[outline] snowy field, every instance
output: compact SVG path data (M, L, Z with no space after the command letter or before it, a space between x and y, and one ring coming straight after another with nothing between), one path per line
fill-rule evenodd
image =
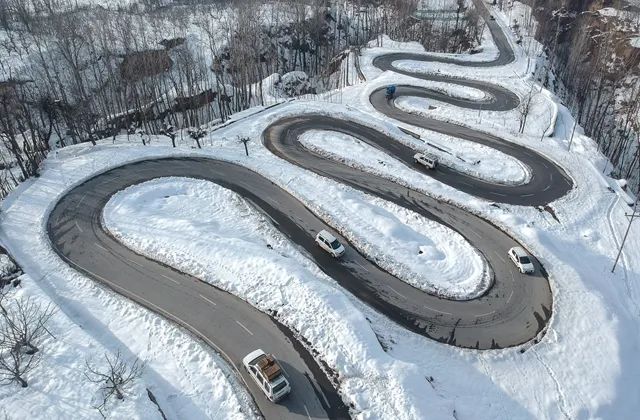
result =
M20 388L14 385L0 387L0 416L5 415L7 419L45 418L58 419L68 418L73 413L73 419L100 419L100 414L93 407L99 405L101 396L98 385L87 380L85 361L104 370L106 366L105 353L113 357L118 350L128 363L138 358L146 363L142 378L133 385L122 402L108 404L105 412L112 418L143 419L162 419L160 412L146 394L150 390L158 401L164 413L170 418L202 418L241 419L256 418L252 400L228 367L215 352L194 339L171 323L129 301L101 288L49 255L37 253L49 263L47 267L25 265L26 274L20 277L20 287L9 287L8 300L28 299L43 306L52 305L58 309L47 327L50 332L39 346L43 355L40 364L27 376L28 388Z
M551 94L542 90L533 108L529 129L519 136L500 113L482 113L478 122L463 111L441 104L434 116L477 127L533 149L562 164L575 181L576 189L550 205L559 220L537 209L489 203L443 185L350 138L331 138L359 152L350 157L353 165L456 204L482 216L519 238L541 261L549 273L554 296L553 316L546 335L534 346L479 352L439 344L400 328L344 292L239 197L219 187L199 181L161 179L120 193L109 203L110 228L126 242L236 294L263 311L291 308L279 319L294 330L341 379L341 393L360 418L451 418L464 419L634 418L638 413L640 324L640 225L632 226L622 258L614 274L610 271L627 224L628 200L615 181L601 175L606 164L593 142L578 130L570 153L566 150L573 119ZM364 122L407 144L420 144L372 109L367 99L370 92L394 80L422 86L429 84L392 74L381 74L369 64L375 55L390 51L419 49L414 45L384 41L384 48L367 49L361 59L368 81L340 91L341 104L331 103L297 101L257 114L206 137L202 151L183 139L175 150L162 139L153 137L146 148L121 136L114 143L103 139L98 146L76 145L51 154L39 178L26 181L1 204L0 239L24 269L23 287L11 293L53 303L59 308L51 326L57 338L46 342L45 357L28 389L0 387L0 402L17 418L45 415L52 418L99 418L92 407L96 387L82 378L84 359L122 350L126 356L147 360L147 370L131 398L113 408L113 418L160 418L156 408L147 398L143 387L152 389L168 418L245 418L253 415L250 399L225 362L186 333L67 268L51 250L45 231L46 216L57 198L87 177L123 163L152 157L201 155L231 161L254 169L289 191L367 252L378 253L368 235L387 229L401 248L407 246L400 238L417 238L411 246L425 243L447 256L453 249L470 252L466 243L446 244L441 234L429 236L424 221L363 194L300 169L274 157L261 143L261 130L277 118L307 112L319 112ZM532 81L524 78L531 60L516 48L517 61L502 69L477 69L421 62L419 71L435 71L499 83L522 96L529 92ZM452 156L484 154L476 145L410 127L433 142L445 143ZM485 168L475 176L490 178L504 172L503 182L512 182L526 171L496 155L503 169ZM345 223L345 214L355 209L386 223ZM447 263L437 266L437 252L428 252L429 262L411 269L448 271ZM270 295L240 278L253 279L282 292ZM249 158L234 139L239 135L251 137ZM389 270L416 264L415 260L388 259ZM231 245L226 250L200 237L222 238ZM495 49L490 43L474 59L489 59ZM321 138L304 139L308 147L323 148ZM213 252L226 253L225 263L205 257ZM179 243L179 252L166 253L168 240ZM223 222L241 214L232 228ZM144 220L149 230L134 225L133 220ZM472 279L475 265L461 272ZM263 243L268 240L275 248L267 253ZM337 198L319 203L318 195ZM246 255L256 255L256 262L246 261Z

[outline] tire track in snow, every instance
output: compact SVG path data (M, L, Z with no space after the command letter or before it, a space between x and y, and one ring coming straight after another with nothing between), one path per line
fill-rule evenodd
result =
M544 368L548 375L552 380L554 384L558 398L557 401L558 408L562 414L565 419L570 420L573 418L571 416L567 411L565 407L566 403L566 398L562 390L559 380L558 380L554 371L542 358L533 346L530 350L534 354L536 358Z

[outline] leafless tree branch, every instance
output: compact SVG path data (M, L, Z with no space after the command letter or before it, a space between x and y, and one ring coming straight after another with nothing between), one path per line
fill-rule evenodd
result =
M124 399L133 383L142 375L146 364L138 359L131 361L124 360L119 349L115 355L104 354L104 360L106 363L106 368L101 368L85 360L86 371L84 376L91 382L100 385L100 390L102 394L102 401L93 407L104 417L106 407L110 400L114 397L118 400L124 400Z
M28 387L26 376L39 364L41 356L40 349L42 338L47 334L53 336L48 330L46 325L55 312L54 308L49 304L45 306L29 299L21 299L10 305L3 305L0 314L0 384L18 383L22 387ZM6 299L6 291L0 297Z

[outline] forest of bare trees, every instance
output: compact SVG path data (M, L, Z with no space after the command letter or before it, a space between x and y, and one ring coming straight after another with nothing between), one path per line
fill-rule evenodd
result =
M575 2L556 0L551 2L533 1L534 13L538 21L537 36L544 45L548 65L542 70L541 81L563 99L587 134L595 140L599 149L612 163L606 170L616 177L629 180L631 188L636 192L640 190L640 99L640 49L631 46L629 34L637 33L640 22L640 12L626 12L614 17L605 16L590 9L594 2L590 0ZM622 11L625 6L621 3L617 5Z
M421 40L429 50L455 52L472 47L481 38L482 28L475 13L460 3L451 20L436 24L434 19L415 19L417 0L355 0L346 2L317 0L302 2L287 0L269 3L253 0L219 1L208 0L177 2L148 0L131 4L127 9L95 6L76 7L74 0L5 0L0 5L0 147L3 169L0 181L0 193L4 195L21 180L37 174L40 164L50 149L80 142L91 142L120 133L164 134L174 139L177 130L225 120L233 113L265 102L263 80L274 73L282 75L295 71L306 73L309 85L306 94L336 88L335 74L347 50L355 50L384 33L398 40Z

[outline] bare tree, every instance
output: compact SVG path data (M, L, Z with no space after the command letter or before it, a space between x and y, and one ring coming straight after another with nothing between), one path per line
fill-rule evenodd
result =
M4 316L7 314L7 310L5 306L4 305L4 301L9 292L9 288L3 288L4 284L0 283L0 315Z
M48 334L55 338L47 328L46 324L55 313L55 309L51 304L43 305L28 298L24 300L17 300L13 306L2 315L2 325L0 328L0 333L9 344L18 351L31 355L36 353L40 350L38 346L44 336Z
M520 102L517 109L520 116L519 125L519 132L523 134L526 124L531 105L532 100L534 96L533 89L532 85L530 90L524 98Z
M10 307L3 306L0 315L0 384L18 383L23 388L28 386L26 377L39 363L41 356L40 348L42 339L46 334L53 336L45 326L55 312L51 304L44 306L29 299L25 300L17 300L15 304Z
M226 121L231 114L252 106L265 104L263 80L269 75L300 71L308 75L309 93L331 89L349 82L349 50L363 47L384 33L400 41L419 39L429 49L458 52L478 44L485 25L473 6L461 0L453 2L457 7L431 19L416 20L413 16L418 0L355 0L341 2L281 0L265 9L264 2L257 0L201 1L196 8L171 7L157 0L144 0L144 12L133 6L130 10L79 6L72 0L0 0L0 28L5 36L0 41L0 56L14 56L17 60L0 60L0 73L10 76L0 81L0 165L13 170L0 172L0 196L5 195L21 181L36 175L52 144L64 145L86 141L93 143L134 126L148 134L139 136L144 146L149 143L151 134L164 134L176 145L175 135L163 130L163 121L175 127L174 133L183 133L183 128L204 126L217 120ZM200 26L203 44L193 42L188 35L192 24ZM438 10L452 1L430 0ZM197 128L192 138L202 148ZM453 11L456 22L444 20Z
M251 139L248 137L242 137L238 136L238 141L244 145L245 151L246 156L249 156L248 152L248 148L247 144Z
M106 362L106 368L100 368L92 365L89 361L85 360L86 369L85 376L91 382L100 385L100 390L102 393L102 401L94 407L105 419L104 411L110 400L114 397L118 400L124 400L134 382L142 376L146 364L138 359L129 362L123 359L119 349L115 355L111 356L105 353L104 358Z
M0 384L5 384L18 383L21 387L25 388L29 385L25 377L40 363L40 353L28 354L14 347L9 347L8 350L0 351ZM6 342L0 342L0 345L7 346Z
M191 138L195 140L198 147L200 150L202 147L200 141L200 139L204 137L207 133L206 129L200 128L195 128L197 129L192 129L188 130L188 133Z
M160 130L159 134L163 135L171 139L172 145L175 149L176 145L175 139L176 137L175 127L173 125L169 124L165 122L164 121L162 129Z

